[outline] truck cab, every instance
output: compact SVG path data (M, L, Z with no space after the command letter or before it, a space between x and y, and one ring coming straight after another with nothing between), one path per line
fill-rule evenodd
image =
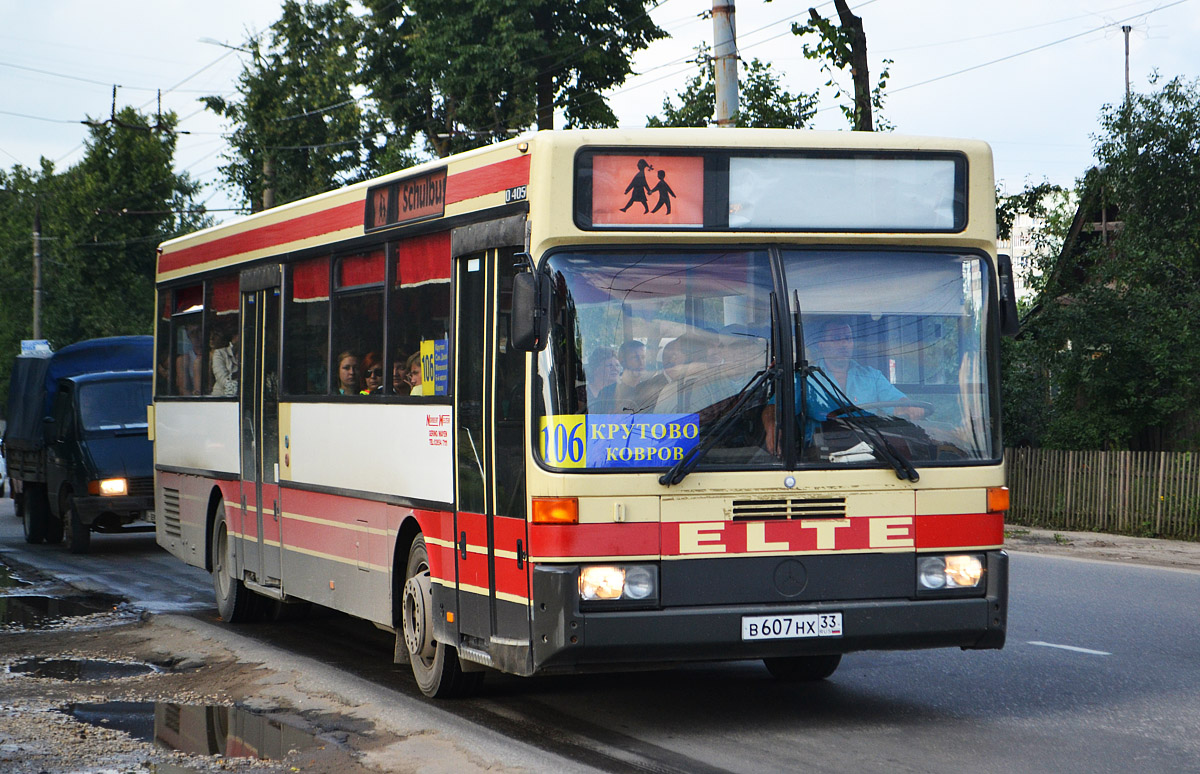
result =
M154 508L152 446L148 436L147 407L151 401L151 371L95 372L59 379L49 415L45 417L46 475L51 515L62 524L64 541L74 553L87 552L92 532L151 531Z

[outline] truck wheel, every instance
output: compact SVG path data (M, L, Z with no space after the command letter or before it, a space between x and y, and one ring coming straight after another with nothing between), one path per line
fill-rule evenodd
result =
M223 503L218 503L213 528L211 565L215 593L219 615L225 621L231 623L248 622L259 618L263 608L258 595L246 588L244 584L236 575L236 566L232 542L229 536L225 512Z
M826 679L834 673L839 665L842 658L841 654L825 655L765 658L764 663L768 670L776 679L789 682L812 682Z
M48 502L43 487L39 485L26 485L25 491L23 495L23 524L26 543L37 544L46 540L49 515L48 508Z
M78 510L75 506L73 496L69 493L64 496L62 537L69 551L74 554L87 554L90 548L91 531L90 526L82 523Z
M483 672L463 673L455 648L435 640L432 628L433 610L428 552L422 536L418 535L410 548L401 603L401 623L397 636L403 639L418 687L427 697L446 698L467 696L478 690L483 678Z

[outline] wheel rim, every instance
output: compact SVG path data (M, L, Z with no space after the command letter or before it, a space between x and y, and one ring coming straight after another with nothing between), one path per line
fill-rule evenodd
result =
M436 655L436 647L431 635L432 625L430 605L430 577L427 567L422 567L420 572L407 580L404 587L403 610L403 630L406 646L410 655L423 661L428 665Z

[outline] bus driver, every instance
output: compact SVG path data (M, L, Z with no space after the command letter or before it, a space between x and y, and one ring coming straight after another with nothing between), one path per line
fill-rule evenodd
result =
M819 368L843 391L853 404L860 406L873 403L904 401L908 397L893 385L879 370L860 363L852 359L854 342L851 326L843 321L831 320L821 325L815 343L819 356L814 365ZM825 395L825 391L809 376L807 417L810 422L821 422L837 406ZM770 453L778 455L778 442L776 436L776 409L771 403L764 410L762 416L765 433L765 446ZM913 420L922 418L926 412L919 406L900 406L893 409L894 414ZM800 404L801 391L798 379L794 393L797 417L802 416Z

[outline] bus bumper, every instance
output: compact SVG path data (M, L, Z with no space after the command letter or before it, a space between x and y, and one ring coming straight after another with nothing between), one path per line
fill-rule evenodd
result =
M1007 555L1002 551L990 551L987 556L988 574L984 596L949 598L903 598L838 601L674 607L637 610L580 611L577 590L577 566L537 567L533 575L535 599L554 600L545 609L561 611L552 617L534 616L534 671L553 671L701 661L731 660L841 653L866 650L893 650L953 647L968 649L999 649L1005 643L1007 607ZM829 613L840 612L843 618L843 636L743 641L741 620L746 616Z

